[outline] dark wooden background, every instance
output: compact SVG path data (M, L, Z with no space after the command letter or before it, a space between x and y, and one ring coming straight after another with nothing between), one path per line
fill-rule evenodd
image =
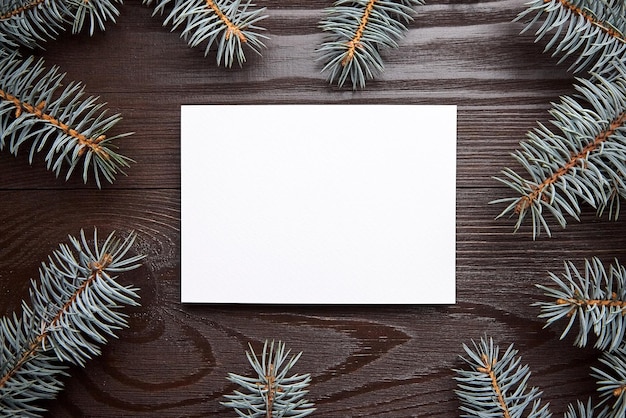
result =
M265 339L282 339L295 351L305 352L295 370L313 374L310 397L316 404L318 417L454 417L459 415L452 369L461 367L462 344L487 334L504 346L513 342L534 373L529 384L540 387L558 417L573 400L586 398L596 390L588 368L597 363L595 350L573 348L571 336L560 342L560 328L544 329L533 303L543 297L533 284L547 282L547 271L561 272L563 260L573 260L580 266L585 257L598 256L609 262L616 257L626 263L626 221L610 222L587 209L580 224L573 221L566 230L556 229L554 237L533 241L527 228L513 235L513 220L493 220L502 208L487 203L512 194L492 178L504 165L519 168L509 155L537 120L548 121L549 103L572 91L573 77L528 34L520 35L521 24L510 22L524 7L524 0L428 0L398 50L386 53L386 73L362 91L339 90L326 84L314 51L323 38L316 25L331 1L257 1L268 8L270 16L264 23L271 38L262 58L252 57L243 69L217 69L213 58L204 58L202 50L192 50L136 0L129 0L122 8L118 23L92 37L64 35L38 54L68 73L68 80L84 80L89 93L100 95L113 111L122 113L124 118L114 131L136 133L118 142L122 153L137 161L119 181L100 190L77 179L56 180L39 159L30 167L25 156L0 155L0 311L7 313L17 309L41 263L68 235L97 226L102 233L136 231L139 235L136 251L148 254L143 267L120 280L141 287L142 306L130 310L130 326L84 369L73 369L58 400L45 404L51 417L122 417L235 416L218 402L235 388L225 380L226 372L251 373L243 352L250 341L258 350ZM458 105L457 249L457 305L451 306L191 306L180 304L180 196L179 105L208 103L401 103ZM360 120L352 115L340 115L348 124L389 122ZM436 152L437 138L424 145L424 153ZM424 204L438 196L424 196Z

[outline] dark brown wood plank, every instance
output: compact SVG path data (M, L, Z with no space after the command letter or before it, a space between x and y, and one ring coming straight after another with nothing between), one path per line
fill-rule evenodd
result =
M580 223L572 221L566 230L555 228L555 237L532 241L527 226L514 236L512 220L493 220L503 208L488 202L511 194L493 178L505 166L515 166L510 154L537 120L548 121L549 103L574 90L567 66L542 53L543 43L534 43L531 34L518 35L522 25L510 22L524 7L524 0L473 1L453 0L430 1L423 7L399 49L386 54L386 72L363 91L340 90L326 83L314 50L323 37L316 25L329 1L258 1L270 9L266 25L271 38L263 57L253 57L243 69L220 69L199 50L191 50L138 0L126 2L116 25L92 37L65 35L38 54L68 73L67 78L84 81L90 94L98 95L124 117L115 132L136 132L119 142L121 152L138 161L114 184L99 190L76 179L55 180L39 160L29 167L25 157L0 153L0 207L6 215L0 226L0 311L7 313L17 309L40 262L70 234L96 227L104 234L116 230L122 235L134 229L138 234L137 251L148 255L143 267L120 279L141 287L142 306L129 310L130 326L84 369L73 368L59 399L45 404L51 417L178 417L235 416L218 402L235 388L224 379L228 372L250 373L243 353L249 341L258 349L265 339L283 339L295 351L305 352L296 369L313 375L310 397L318 406L317 417L453 417L459 415L452 369L461 367L462 344L488 334L504 345L514 343L534 372L530 383L541 387L556 416L565 410L567 403L594 393L596 384L587 374L598 353L572 347L572 337L559 341L559 328L544 329L531 303L543 297L533 284L547 282L547 271L561 272L564 259L581 263L585 257L599 256L608 263L616 257L626 263L626 222L599 219L588 209ZM402 103L458 105L457 228L457 304L453 306L193 306L180 304L180 105L199 103ZM362 123L352 115L341 115L349 123ZM436 142L425 144L425 153L433 151Z

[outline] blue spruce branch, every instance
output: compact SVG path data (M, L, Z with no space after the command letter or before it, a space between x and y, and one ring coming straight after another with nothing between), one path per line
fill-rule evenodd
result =
M129 134L107 136L108 132L121 120L120 114L107 115L104 103L98 103L96 97L84 97L84 88L80 83L72 82L63 87L62 82L65 74L60 73L56 67L46 71L42 60L35 61L33 57L22 60L15 52L0 59L0 150L6 149L16 156L22 147L29 147L29 159L31 164L36 153L45 151L45 159L48 168L58 176L63 168L67 169L66 180L81 164L83 181L87 182L91 171L98 187L101 187L101 178L112 183L118 173L123 173L122 169L129 166L131 159L117 153L113 141Z
M551 236L551 230L546 214L552 215L561 227L566 227L568 215L577 220L582 211L581 204L586 203L601 213L608 209L611 218L618 219L620 200L626 197L626 84L626 68L621 64L615 64L619 75L609 80L598 74L593 81L578 79L577 96L565 96L550 112L555 131L542 124L528 135L527 139L513 155L528 174L528 179L509 168L502 170L503 177L497 179L515 191L519 196L495 200L491 203L507 203L506 207L498 217L508 215L517 217L515 231L519 228L526 217L531 216L533 237L538 237L543 230Z
M541 392L535 387L528 387L528 382L531 373L527 365L521 365L521 359L511 344L502 354L500 347L490 338L482 337L479 343L472 341L472 346L462 345L468 357L461 357L469 368L456 370L457 375L455 379L458 386L456 392L461 404L462 417L547 418L551 416L547 405L541 406Z
M265 30L257 24L268 16L265 14L266 8L255 8L251 0L143 0L143 4L150 5L155 4L154 14L164 14L166 9L171 8L164 21L164 25L172 25L172 30L183 27L181 36L185 39L190 47L196 47L206 42L205 57L215 46L217 64L231 67L235 60L240 67L246 60L244 46L260 55L262 50L265 46L262 41L269 38L259 32Z
M293 356L289 359L290 350L286 350L283 342L275 343L266 341L263 347L263 352L259 359L252 348L246 354L248 360L257 375L256 377L247 377L235 374L229 373L228 380L242 387L231 395L225 395L228 400L222 404L233 409L240 417L257 418L299 418L307 416L315 411L314 404L304 399L308 392L307 388L311 380L310 374L298 374L288 375L302 353Z
M623 346L612 352L604 352L599 359L606 371L596 367L592 367L592 376L597 379L598 387L598 391L602 400L596 408L598 411L597 418L623 418L626 414L626 348Z
M550 278L557 287L538 286L550 300L545 302L538 302L534 305L541 307L540 318L546 319L546 326L550 326L561 320L568 320L560 338L564 338L569 332L575 323L578 323L578 333L574 343L581 348L588 345L588 337L591 333L597 337L594 347L602 350L613 351L619 348L623 342L626 331L626 268L617 262L606 269L600 259L595 258L585 261L584 271L580 271L570 262L565 262L565 272L560 277L550 272Z
M586 260L584 270L580 271L570 262L566 263L565 271L560 277L550 272L550 276L556 287L539 286L551 300L547 302L541 302L534 304L541 307L540 317L546 319L546 327L560 320L568 320L561 338L567 335L575 323L578 323L578 332L574 344L580 347L588 346L590 333L596 336L594 347L603 350L600 360L604 368L592 367L592 377L597 379L601 402L593 407L590 399L586 404L578 402L576 407L570 406L565 418L616 418L626 416L626 348L624 340L626 325L624 318L626 311L626 268L616 262L607 269L599 259Z
M87 24L89 33L93 35L95 29L105 30L106 21L114 21L119 14L118 6L122 4L122 0L0 0L0 48L13 50L19 45L30 48L43 47L45 42L55 39L71 25L73 33L80 33Z
M626 8L624 0L532 0L529 4L527 9L520 14L517 19L526 21L525 31L531 29L539 21L544 20L535 35L538 41L545 37L550 37L545 50L554 49L553 55L561 55L561 62L569 57L576 57L570 68L577 72L587 69L605 76L613 71L612 64L615 60L622 60L626 51Z
M44 410L35 403L40 400L54 398L62 388L62 378L70 364L83 366L86 361L100 353L100 347L120 329L127 326L126 315L119 311L121 307L138 305L137 289L118 284L116 280L117 274L137 268L143 256L128 256L136 236L131 234L123 240L116 239L112 233L103 243L98 243L97 231L93 236L93 243L89 244L83 230L78 238L70 237L70 245L62 244L41 267L39 283L33 280L30 292L30 305L23 301L21 314L15 314L0 319L0 409L2 417L38 417Z
M407 24L413 19L414 7L423 4L423 0L336 0L334 5L326 10L326 16L320 23L320 28L327 34L326 39L318 49L320 59L324 64L322 71L328 73L327 77L330 83L337 83L340 88L347 82L351 82L353 89L365 87L366 81L372 79L384 70L384 65L381 50L389 48L396 48L399 40L403 38L407 31Z

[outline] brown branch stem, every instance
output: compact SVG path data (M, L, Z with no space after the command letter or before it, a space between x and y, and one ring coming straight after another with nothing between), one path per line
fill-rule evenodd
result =
M266 376L268 389L267 399L268 399L267 403L266 418L272 418L272 413L275 394L276 386L276 379L274 367L274 364L269 364L269 375Z
M0 98L12 102L16 109L15 113L15 117L19 117L24 112L30 113L40 120L45 121L55 126L65 133L76 139L81 147L78 154L80 157L89 148L95 153L106 159L110 158L108 154L99 144L106 139L106 135L101 135L95 138L89 138L53 116L44 112L45 104L44 100L35 106L29 103L23 102L15 96L0 89Z
M483 354L481 357L483 361L485 367L481 367L477 368L477 371L487 374L491 380L491 384L493 389L496 394L498 401L498 403L502 409L503 414L503 418L511 418L511 416L503 396L501 388L493 369L497 362L494 358L490 363L487 356Z
M613 299L576 299L572 298L568 299L557 299L556 302L559 305L574 305L578 307L591 307L595 306L608 307L618 308L626 311L626 301L619 300L615 299L617 295L613 294Z
M279 387L278 389L276 382L276 378L275 365L270 362L268 374L264 376L267 382L266 384L256 383L260 391L267 391L266 418L272 418L273 405L275 400L276 393L281 391Z
M377 0L369 0L364 11L362 16L358 27L355 34L351 40L347 42L348 48L346 55L341 62L342 66L347 65L353 58L357 47L361 47L361 40L363 36L364 31L367 25L375 4Z
M227 27L226 36L227 41L233 34L239 38L241 42L245 43L247 40L240 27L234 24L222 11L215 3L213 0L205 0L206 4L218 17Z

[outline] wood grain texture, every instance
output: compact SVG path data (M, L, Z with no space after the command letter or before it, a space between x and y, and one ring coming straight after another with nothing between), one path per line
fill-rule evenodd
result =
M282 339L295 351L304 351L296 370L313 374L310 397L316 404L318 417L454 417L459 415L452 369L461 367L462 344L487 334L503 345L514 343L533 372L530 384L541 387L556 416L561 414L572 400L585 398L596 390L588 368L596 363L597 352L572 347L572 337L559 341L560 329L544 329L532 303L542 297L533 284L546 282L547 271L561 272L563 260L570 259L580 264L585 257L617 258L626 263L626 221L610 222L587 210L581 223L572 222L566 230L555 230L555 237L532 241L527 227L514 236L512 220L493 220L502 208L488 202L511 194L492 178L505 166L515 166L510 154L537 120L548 121L549 103L572 91L573 76L527 34L519 35L521 25L510 22L524 7L524 0L433 0L423 7L398 50L386 53L386 72L362 91L340 90L326 83L314 50L323 38L316 25L330 1L257 1L270 9L265 24L271 39L262 57L252 57L242 69L224 70L199 50L191 50L138 0L128 1L122 8L118 23L91 37L65 35L39 53L49 65L59 65L69 80L82 80L91 94L98 95L124 117L116 132L136 132L119 142L121 152L137 161L120 180L99 190L74 178L65 183L48 172L40 159L29 167L25 156L0 155L0 205L4 218L0 225L0 311L7 313L19 307L19 300L27 295L28 279L36 276L39 263L68 235L96 226L103 232L137 230L139 237L135 251L149 255L143 267L121 279L141 287L142 306L129 310L130 326L84 369L73 369L60 398L46 404L50 417L186 417L235 416L218 402L234 388L225 378L227 372L250 373L244 354L248 341L258 348L264 339ZM457 304L453 306L189 306L180 304L180 105L208 103L397 103L458 104L457 245ZM349 123L391 123L387 121L360 121L357 115L337 115ZM435 149L437 137L424 147L426 154ZM423 196L426 203L437 196Z

